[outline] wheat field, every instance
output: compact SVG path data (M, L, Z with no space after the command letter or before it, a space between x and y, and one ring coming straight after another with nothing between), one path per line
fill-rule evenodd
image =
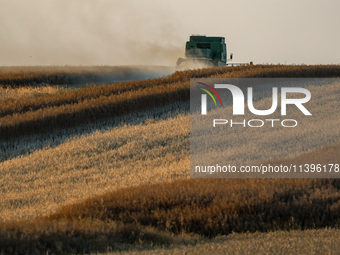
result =
M178 72L163 78L118 83L69 91L53 86L31 88L14 84L30 79L27 75L11 74L3 77L6 82L14 78L13 87L1 88L0 105L0 193L1 251L10 254L15 251L6 243L20 243L22 249L73 253L84 253L136 249L131 254L139 250L152 249L154 253L176 254L183 250L191 254L227 252L231 254L252 252L255 245L260 253L268 248L278 252L281 247L287 247L287 239L292 240L291 247L298 247L299 237L304 238L306 245L299 248L301 252L322 252L329 251L318 246L311 248L310 243L321 243L328 238L338 241L340 185L337 179L319 180L310 179L226 180L216 179L211 181L190 179L190 123L189 78L271 77L340 77L339 66L256 66L213 68ZM294 116L299 122L300 128L283 133L281 128L266 130L266 135L239 129L234 132L229 132L227 141L229 148L227 156L230 163L236 165L245 164L304 162L310 160L332 160L339 164L340 128L340 83L321 86L307 86L314 98L307 107L313 114L313 119ZM267 108L271 101L269 96L256 98L256 108ZM284 234L277 232L262 234L263 232L277 230L300 230L295 232ZM250 231L258 234L230 234L234 232ZM301 230L330 227L335 230ZM158 249L163 245L174 248L167 251ZM115 113L128 104L134 105L119 113ZM339 247L329 244L330 251L335 251ZM43 79L41 75L35 74L34 79ZM221 235L228 236L215 239L208 239ZM51 123L61 123L50 128ZM306 212L313 212L307 217ZM89 244L82 244L85 239Z
M92 134L68 141L52 148L44 148L25 156L19 157L0 163L1 173L1 179L6 181L2 186L2 203L1 219L8 220L27 218L32 218L54 212L60 205L84 199L90 196L125 187L168 181L180 178L188 178L189 171L190 117L188 113L165 119L156 120L150 119L138 125L126 125L102 132L98 131ZM308 152L325 145L340 143L340 105L337 101L340 96L340 84L333 84L326 87L318 86L307 87L313 95L313 103L308 105L309 110L313 113L313 118L305 119L301 116L294 117L300 122L301 128L289 130L283 133L283 128L267 128L265 138L262 132L239 129L235 132L229 133L227 139L228 150L227 158L229 163L234 165L247 164L255 164L265 160L280 158L294 157L304 152ZM256 103L257 107L266 109L271 98L263 98ZM281 144L279 150L276 144Z

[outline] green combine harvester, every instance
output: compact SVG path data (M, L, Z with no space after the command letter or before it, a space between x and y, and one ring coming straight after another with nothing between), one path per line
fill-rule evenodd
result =
M190 35L190 40L186 42L186 46L185 53L186 58L179 58L177 61L177 69L182 69L196 67L219 67L228 65L226 61L231 61L233 57L232 52L229 59L227 59L227 51L224 37L210 37L198 35ZM235 64L236 65L241 65L244 63Z

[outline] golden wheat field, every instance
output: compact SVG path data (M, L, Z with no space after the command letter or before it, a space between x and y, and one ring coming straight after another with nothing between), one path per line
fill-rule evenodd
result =
M94 254L98 253L149 254L264 254L269 250L282 254L335 254L339 250L340 226L340 179L190 179L190 78L305 78L309 77L330 78L340 77L340 66L310 66L254 65L178 71L164 76L165 69L147 70L150 77L161 76L157 78L111 82L113 67L83 68L0 68L0 254ZM340 163L340 83L334 83L326 86L306 86L313 94L313 101L309 106L314 118L306 119L294 115L303 125L299 128L283 133L281 129L268 129L264 138L254 132L242 131L230 134L226 139L230 147L226 155L232 164L300 164L304 162L319 164ZM266 108L272 98L264 97L256 100L256 106ZM128 71L117 67L113 70L129 75ZM69 87L87 83L97 83L90 86Z

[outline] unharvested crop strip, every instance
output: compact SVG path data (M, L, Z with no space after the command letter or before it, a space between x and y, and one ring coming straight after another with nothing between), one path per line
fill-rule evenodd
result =
M70 91L60 94L43 96L38 98L31 98L19 100L15 100L1 104L0 105L0 117L17 113L22 113L47 107L58 106L65 104L75 104L87 99L97 98L101 96L108 96L125 92L126 91L131 91L139 89L143 89L155 86L187 81L191 78L207 77L214 74L220 74L228 72L244 70L247 67L235 67L237 68L225 69L215 69L217 68L207 69L191 70L183 72L178 72L168 77L138 81L119 82L114 84L97 86L82 89L78 91Z
M265 65L263 66L245 66L235 67L215 68L192 70L181 72L177 72L168 77L138 81L121 82L114 84L84 88L78 91L70 91L60 94L42 96L38 98L31 98L13 101L0 104L0 117L17 113L23 113L29 111L34 111L39 109L67 104L74 104L85 100L122 93L126 91L130 91L147 88L155 86L187 81L191 78L226 77L296 77L332 77L340 75L340 66L277 66Z
M15 137L54 130L58 128L67 128L75 126L121 115L136 111L150 108L163 106L175 102L186 101L189 97L189 82L184 83L177 83L167 86L158 86L136 91L129 91L118 95L114 95L107 97L101 97L83 101L77 104L41 109L33 112L29 112L22 114L16 114L11 116L7 116L0 119L0 139L3 140Z

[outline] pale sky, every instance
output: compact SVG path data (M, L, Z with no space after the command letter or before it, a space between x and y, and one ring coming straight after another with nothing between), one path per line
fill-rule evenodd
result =
M176 0L167 1L161 0L31 0L0 0L0 65L160 65L175 65L177 58L184 56L185 43L193 33L211 36L225 36L228 54L233 53L235 62L247 62L252 61L256 64L266 63L297 64L340 64L340 0L334 0Z

